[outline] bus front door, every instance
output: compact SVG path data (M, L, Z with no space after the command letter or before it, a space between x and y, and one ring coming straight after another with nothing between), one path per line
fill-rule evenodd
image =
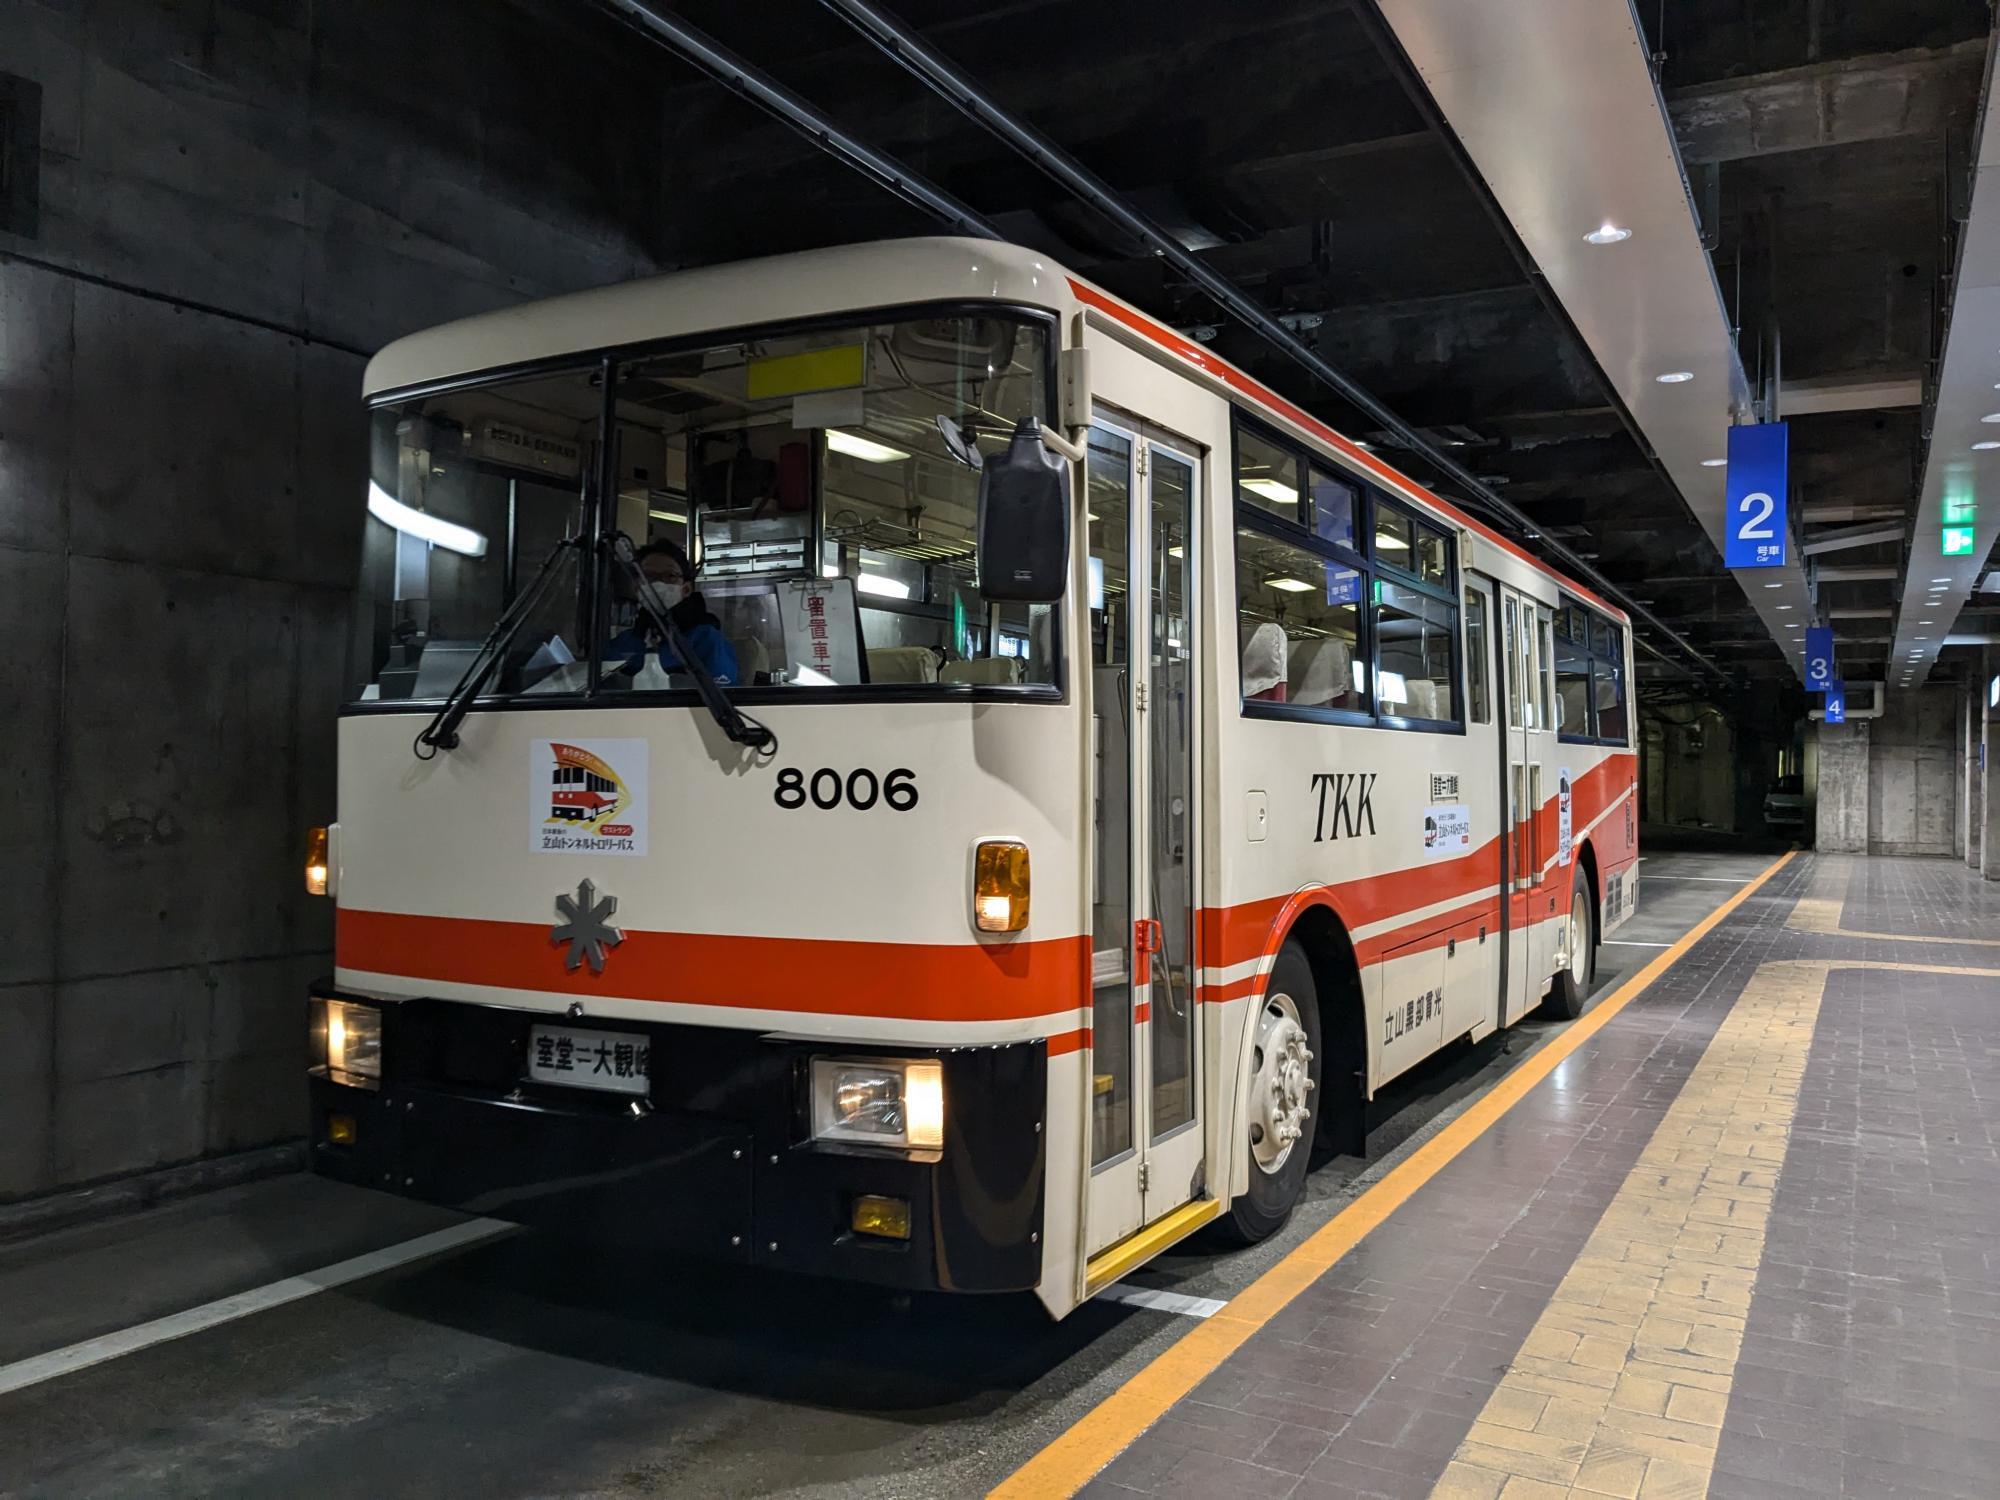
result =
M1555 856L1556 820L1550 802L1554 794L1554 736L1551 681L1552 611L1529 595L1501 586L1502 626L1497 644L1505 687L1506 724L1502 779L1504 805L1503 900L1506 912L1505 977L1501 989L1501 1025L1517 1021L1539 1002L1553 967L1558 924L1548 919L1553 910L1548 874Z
M1195 1197L1203 1177L1196 985L1196 689L1197 500L1201 467L1192 445L1154 433L1133 419L1106 416L1090 429L1088 465L1089 604L1094 762L1091 1175L1085 1234L1087 1255L1112 1245Z

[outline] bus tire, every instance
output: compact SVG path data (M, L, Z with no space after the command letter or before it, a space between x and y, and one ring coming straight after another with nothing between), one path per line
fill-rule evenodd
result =
M1313 1108L1320 1085L1324 1051L1318 996L1311 965L1301 944L1288 940L1280 951L1260 1003L1251 1020L1254 1031L1245 1096L1245 1150L1250 1154L1248 1186L1217 1222L1221 1238L1238 1245L1251 1245L1268 1237L1286 1223L1298 1199L1311 1164L1315 1120Z
M1596 924L1589 885L1582 864L1578 860L1574 869L1566 946L1569 956L1567 966L1556 974L1545 1007L1546 1014L1555 1019L1572 1020L1580 1016L1594 986L1597 951Z

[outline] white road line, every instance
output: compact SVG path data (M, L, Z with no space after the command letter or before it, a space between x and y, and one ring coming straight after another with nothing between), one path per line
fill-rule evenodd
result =
M428 1257L454 1252L518 1229L515 1224L480 1218L173 1314L0 1367L0 1396L156 1345L276 1307Z
M1731 877L1707 877L1691 875L1665 874L1649 872L1645 878L1649 881L1667 880L1718 883L1724 883L1739 887L1745 884L1744 880Z
M1226 1305L1225 1301L1118 1283L1097 1294L1097 1300L1116 1302L1147 1309L1205 1319L1219 1311Z
M1673 946L1669 943L1626 940L1601 940L1604 945L1617 946L1629 946L1652 949L1663 949Z

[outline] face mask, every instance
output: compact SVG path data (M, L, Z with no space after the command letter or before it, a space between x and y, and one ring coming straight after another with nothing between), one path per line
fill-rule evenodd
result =
M679 604L684 596L684 585L678 582L667 584L652 579L643 585L642 598L659 612L665 614Z

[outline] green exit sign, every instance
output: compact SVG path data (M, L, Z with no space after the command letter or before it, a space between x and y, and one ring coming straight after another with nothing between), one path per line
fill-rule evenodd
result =
M1970 525L1946 525L1942 531L1942 555L1947 556L1970 555L1974 549L1974 531Z

